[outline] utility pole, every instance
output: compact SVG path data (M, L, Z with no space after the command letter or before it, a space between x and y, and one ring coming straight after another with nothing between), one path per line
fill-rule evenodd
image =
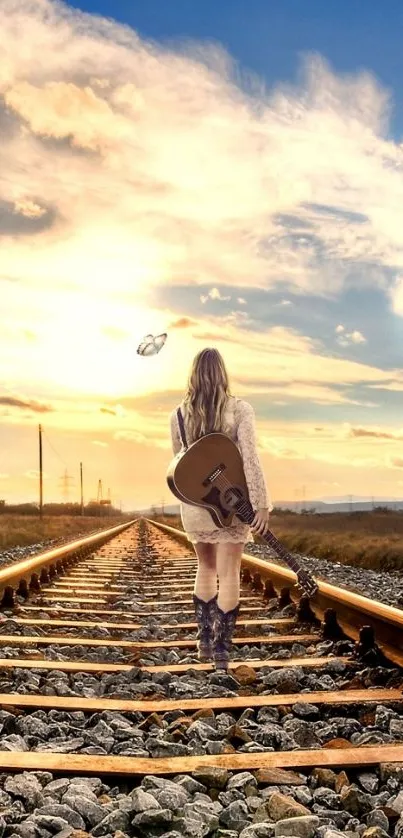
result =
M43 470L42 447L42 427L39 423L39 468L40 488L39 511L40 518L42 519L43 513Z
M84 508L83 487L83 465L81 461L80 463L80 478L81 498L81 514L83 517L84 513Z
M164 515L164 498L162 498L161 505L162 503L161 508L161 513L163 517Z
M67 469L66 468L64 474L61 478L62 483L61 487L63 491L63 498L65 503L68 503L69 499L69 480L73 480L74 478L72 476L68 475Z

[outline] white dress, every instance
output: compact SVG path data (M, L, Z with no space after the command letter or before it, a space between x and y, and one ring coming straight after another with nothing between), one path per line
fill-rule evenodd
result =
M254 510L267 507L270 511L274 508L271 502L260 462L257 454L254 410L250 404L242 399L230 396L227 403L223 430L236 444L241 454L246 482L248 487L249 498ZM199 542L245 542L252 539L251 531L249 525L241 522L234 515L234 525L218 529L208 509L180 502L180 510L183 527L189 540L193 543ZM183 449L177 415L175 407L170 416L172 445L174 456ZM183 415L186 437L186 412L182 401L179 406Z

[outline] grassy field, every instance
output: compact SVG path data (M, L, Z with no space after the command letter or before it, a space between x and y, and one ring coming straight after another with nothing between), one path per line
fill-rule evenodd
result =
M12 547L32 545L46 540L67 537L73 538L80 533L86 533L98 529L112 527L127 520L124 515L120 517L72 516L44 515L41 523L39 517L31 515L7 514L0 514L0 552Z
M398 512L370 512L319 514L302 514L272 513L270 517L270 528L273 533L289 551L356 566L381 570L403 570L403 514ZM179 529L183 530L180 516L166 516L156 515L153 519ZM256 543L263 544L264 540L254 534L253 539Z

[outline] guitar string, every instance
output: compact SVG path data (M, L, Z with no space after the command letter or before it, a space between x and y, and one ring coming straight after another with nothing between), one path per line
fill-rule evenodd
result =
M214 482L215 482L219 489L233 489L230 483L225 476L221 474ZM312 582L316 588L316 583L313 577L308 572L301 568L297 571L293 570L298 574L298 572L306 579L310 582ZM244 510L245 514L251 514L248 508L248 503L251 507L250 501L243 500L238 508L241 514ZM293 565L298 567L297 562L290 557Z

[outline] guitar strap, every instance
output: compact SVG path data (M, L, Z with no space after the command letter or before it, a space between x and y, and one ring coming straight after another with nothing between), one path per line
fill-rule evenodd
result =
M177 410L177 414L180 432L182 442L186 450L188 449L183 419L180 407L178 407Z

